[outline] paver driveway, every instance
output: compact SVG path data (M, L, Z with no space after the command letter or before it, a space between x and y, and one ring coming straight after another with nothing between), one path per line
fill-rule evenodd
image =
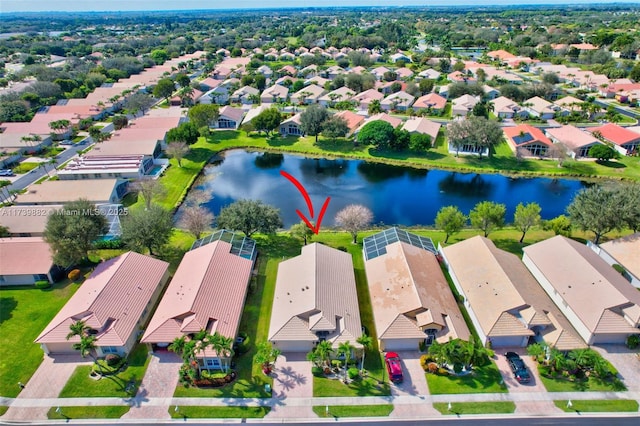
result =
M398 351L401 361L403 369L403 383L391 384L391 393L393 397L414 396L421 395L425 396L429 395L429 390L425 373L420 364L420 353L417 351ZM440 414L430 403L418 404L413 403L407 404L402 404L402 398L399 398L390 417L416 418L424 416L431 416Z
M287 398L308 398L313 396L313 379L311 373L311 364L306 358L306 354L302 353L284 353L278 357L276 364L276 368L273 374L274 379L272 393L273 397L277 402L273 407L267 418L313 418L317 417L313 412L311 406L297 406L287 405Z
M597 351L606 359L611 362L618 372L629 391L640 391L640 359L636 353L623 345L599 345L592 348Z

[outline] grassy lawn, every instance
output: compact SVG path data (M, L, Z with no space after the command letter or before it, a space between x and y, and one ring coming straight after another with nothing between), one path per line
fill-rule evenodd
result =
M271 411L271 407L248 407L244 406L234 407L218 407L196 406L179 406L177 411L175 411L175 407L171 407L168 411L173 419L180 419L199 418L262 418Z
M515 410L515 403L510 401L498 402L459 402L451 403L451 410L449 410L449 403L433 403L434 408L442 414L447 415L472 414L485 414L508 413L513 413Z
M129 406L90 406L86 407L80 406L68 406L64 407L60 407L60 413L56 412L57 407L51 407L47 414L48 419L54 420L63 419L107 419L119 418L128 412L130 408Z
M7 406L0 406L0 416L4 415L7 411L9 407Z
M572 406L570 407L567 406L568 402L567 400L555 400L554 404L559 408L566 412L637 412L639 408L638 402L634 400L622 399L614 399L610 400L571 400Z
M31 286L23 287L0 288L0 378L0 395L7 397L16 397L20 390L18 382L27 383L42 361L43 357L43 352L39 345L33 342L40 333L77 289L80 284L64 281L44 290L36 289Z
M137 345L128 358L128 366L122 371L116 375L106 376L96 381L89 376L92 366L80 366L76 368L73 374L58 397L129 397L125 389L131 383L135 383L136 387L139 386L145 373L150 359L146 345Z
M370 377L358 380L354 380L347 385L340 380L313 376L313 397L345 397L368 396L386 396L390 395L390 388L388 383L381 383L377 380Z
M393 411L394 407L392 404L381 404L379 405L336 406L328 406L328 416L327 413L326 406L313 406L313 410L319 417L323 418L360 417L386 417Z
M544 373L546 372L546 367L538 365L538 370L540 374L540 378L548 392L564 392L587 391L617 391L626 390L623 383L619 381L605 381L593 376L579 380L570 380L567 378L561 376L554 378L547 377Z
M472 373L464 376L442 376L434 374L426 374L429 391L431 395L444 394L488 393L496 393L507 392L507 387L502 383L502 378L498 369L493 361L489 365L481 367L476 367Z
M21 162L17 167L13 168L13 172L16 174L23 174L29 172L34 169L36 169L39 165L39 163L35 162Z

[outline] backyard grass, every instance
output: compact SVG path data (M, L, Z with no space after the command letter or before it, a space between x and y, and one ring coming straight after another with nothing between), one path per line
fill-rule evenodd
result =
M451 403L451 410L449 410L449 403L433 403L434 408L442 414L447 415L474 414L488 414L511 413L515 412L515 403L510 401L498 401L494 402L457 402Z
M51 288L42 290L29 286L22 287L0 288L0 378L0 395L7 397L16 397L20 391L18 382L27 383L42 361L43 357L43 350L34 341L40 333L77 289L79 284L65 280L60 283L54 284Z
M554 404L559 408L566 412L637 412L639 408L638 402L634 400L622 399L613 399L609 400L571 400L571 407L567 406L569 400L554 400Z
M64 407L60 407L60 413L56 412L58 407L51 407L47 414L47 418L52 420L67 419L65 420L80 419L116 419L121 417L129 411L130 407L128 406L66 406Z
M390 415L394 408L393 404L381 404L379 405L354 405L352 406L348 405L328 406L328 415L327 412L327 406L313 406L312 408L315 414L322 418L362 417L385 417Z
M95 380L90 377L92 366L78 366L60 393L59 397L63 398L78 397L127 397L131 396L127 391L127 387L134 384L136 389L138 388L146 371L150 359L146 345L139 344L134 349L128 358L128 366L118 374L103 377L99 380Z
M493 361L488 365L474 368L473 373L462 376L427 374L426 376L430 394L434 395L443 394L491 393L498 393L507 392L507 388L502 382L502 378L498 369Z
M627 389L619 379L607 380L603 380L593 376L582 379L571 380L561 376L554 378L546 377L546 367L538 365L538 369L540 378L545 387L548 392L565 392L588 391L622 391Z
M233 407L229 406L223 407L191 406L179 406L176 412L174 405L168 410L172 419L183 419L185 420L191 418L220 418L224 419L237 418L262 418L271 411L271 407L253 407L243 406Z

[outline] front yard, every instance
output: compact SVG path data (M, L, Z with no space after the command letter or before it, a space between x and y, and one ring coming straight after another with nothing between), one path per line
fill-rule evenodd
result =
M493 361L488 365L474 368L472 373L462 376L431 374L426 374L427 382L429 389L431 395L446 394L488 393L506 393L507 389L503 382L502 377L499 370Z

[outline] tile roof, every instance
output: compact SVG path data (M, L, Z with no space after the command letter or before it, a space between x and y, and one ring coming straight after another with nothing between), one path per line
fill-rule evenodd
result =
M133 252L128 252L124 254L99 264L91 275L80 287L42 332L34 342L39 343L65 343L70 324L82 319L90 327L98 331L96 337L98 346L124 346L130 336L137 331L138 322L154 293L167 275L169 263ZM77 337L69 342L80 341Z
M360 115L348 110L344 110L335 114L335 116L343 118L347 123L348 127L351 132L355 131L365 119L364 116Z
M109 202L110 198L119 182L119 179L93 179L89 180L69 180L45 181L37 185L30 185L26 193L18 195L14 203L23 205L44 203L47 204L59 204L84 198L92 202Z
M402 124L402 119L395 117L385 113L378 113L366 119L365 124L366 124L373 121L380 120L385 121L390 124L392 125L392 127L396 128Z
M623 237L601 244L600 247L610 255L621 265L640 280L640 233L636 233L634 234Z
M244 115L244 110L243 110L239 108L235 108L227 105L227 106L222 107L219 112L219 116L231 119L234 121L239 122L241 121Z
M634 142L640 142L640 135L632 131L613 123L608 123L598 127L594 127L586 129L593 134L598 131L603 138L617 145L622 145Z
M233 337L237 335L253 265L253 261L231 253L231 244L225 241L218 240L189 251L185 254L145 332L141 341L151 343L170 342L176 338L205 329L211 334L216 332L227 337Z
M447 100L443 97L435 93L429 93L422 96L417 99L412 106L414 109L423 108L444 109L446 105Z
M403 129L411 133L418 133L425 134L431 136L432 144L436 142L435 141L441 127L440 123L435 122L423 117L413 117L404 122Z
M541 129L535 127L527 124L522 124L512 127L503 127L503 131L506 137L507 141L515 147L525 146L530 144L537 143L543 144L549 146L553 145L552 144L551 140L545 136Z
M573 150L596 143L602 143L587 132L581 130L571 125L566 125L558 128L547 128L545 132L549 137L557 140L569 148Z
M19 237L17 238L0 238L0 276L19 275L47 274L53 266L53 260L49 245L41 237ZM4 208L0 210L0 215L4 209Z
M314 243L303 247L300 255L284 261L279 264L274 298L268 336L270 341L287 340L317 341L318 339L313 330L326 331L326 340L331 341L336 348L338 342L347 338L353 346L361 347L354 341L362 335L362 331L353 265L351 255L318 243Z

